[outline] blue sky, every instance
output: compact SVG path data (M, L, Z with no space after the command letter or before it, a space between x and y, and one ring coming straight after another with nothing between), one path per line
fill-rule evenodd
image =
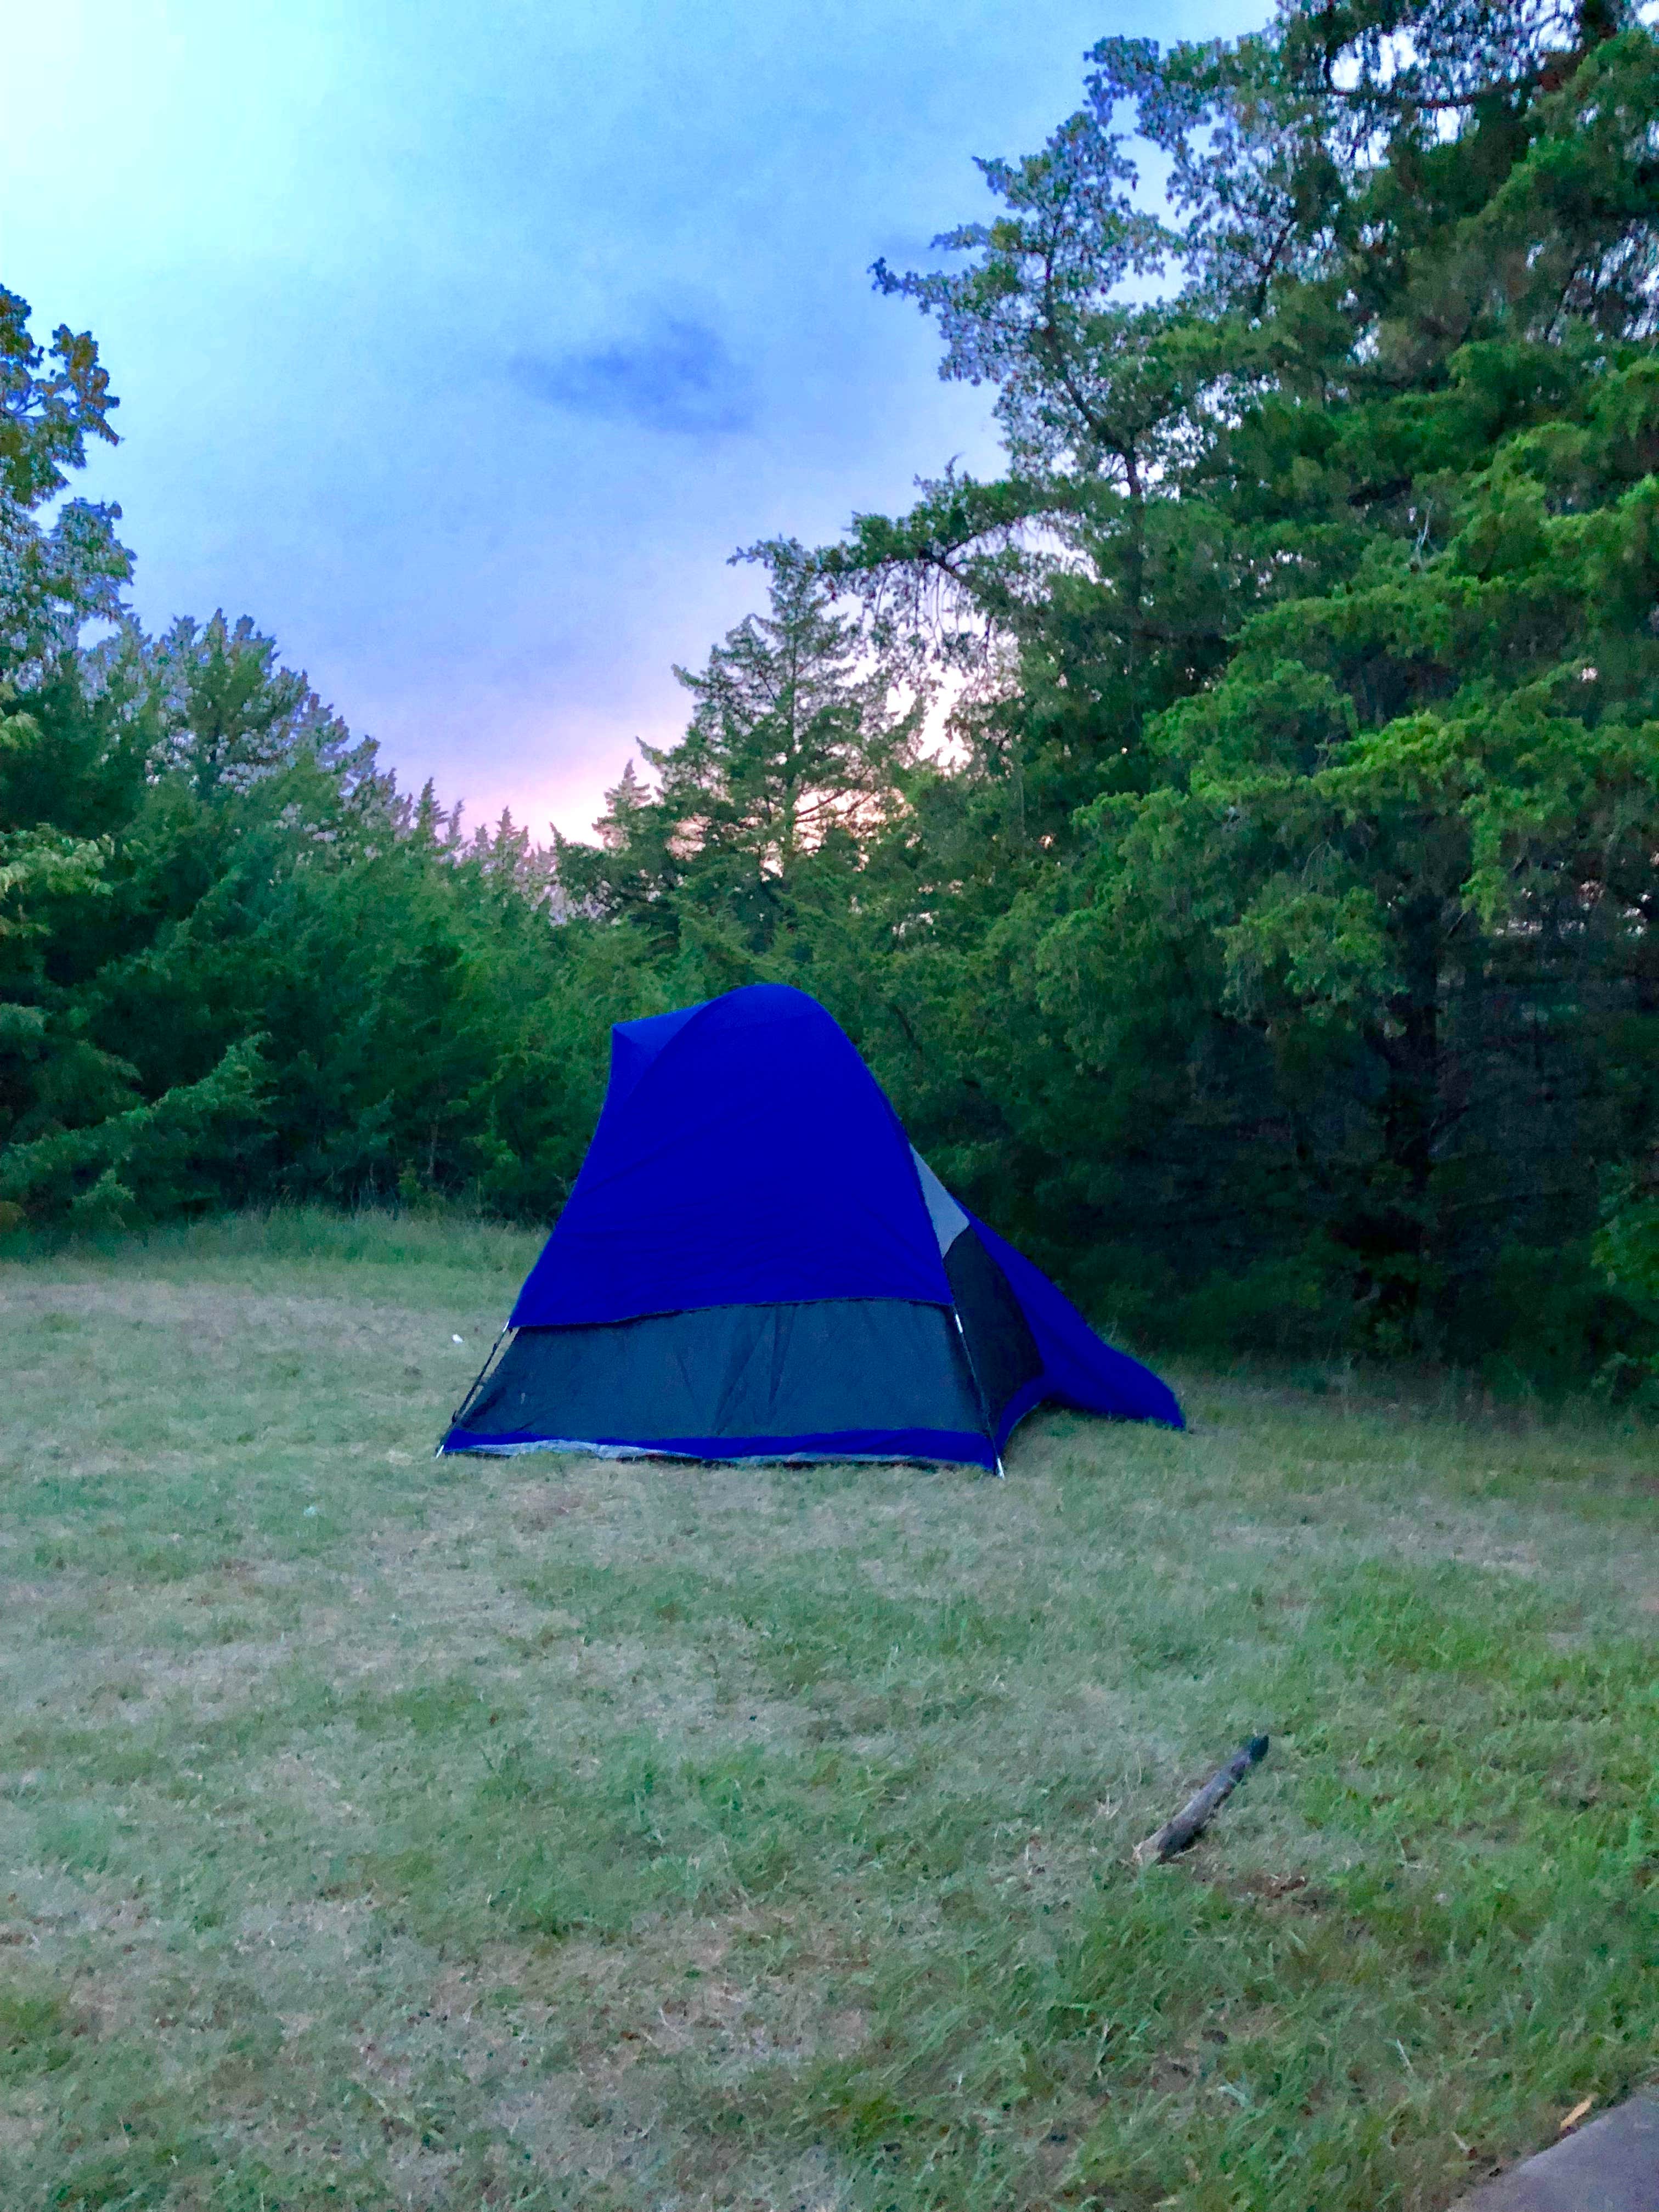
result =
M939 383L929 325L869 289L868 263L925 259L932 234L989 205L969 157L1030 150L1079 100L1084 48L1109 31L1170 37L1237 31L1266 15L1265 0L58 0L8 25L8 126L0 139L0 280L32 301L38 335L63 319L97 334L120 398L121 447L97 456L84 489L122 503L142 619L248 611L410 784L429 775L470 809L582 832L639 734L659 743L682 726L672 662L695 662L755 599L755 573L725 565L734 546L781 532L821 541L860 508L894 508L951 456L993 465L987 394Z

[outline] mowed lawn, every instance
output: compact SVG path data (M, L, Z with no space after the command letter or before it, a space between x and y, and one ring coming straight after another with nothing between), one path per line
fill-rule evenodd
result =
M1042 1416L1016 1437L1005 1482L907 1468L712 1469L544 1460L433 1462L431 1444L485 1350L533 1246L507 1232L297 1215L0 1268L0 2206L6 2208L621 2207L1432 2207L1553 2134L1569 2108L1659 2075L1659 1454L1650 1432L1592 1410L1553 1416L1185 1375L1188 1436ZM1261 1729L1273 1750L1186 1859L1137 1876L1128 1854L1216 1760Z

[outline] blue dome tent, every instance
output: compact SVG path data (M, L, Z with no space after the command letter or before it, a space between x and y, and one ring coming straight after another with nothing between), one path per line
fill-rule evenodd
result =
M811 997L789 988L756 984L684 1010L614 1027L609 1086L594 1137L570 1197L513 1308L507 1349L472 1388L440 1449L445 1453L550 1450L707 1460L915 1459L994 1468L1015 1424L1048 1401L1105 1415L1183 1425L1176 1399L1151 1370L1105 1345L1042 1273L954 1200L912 1148L886 1097L839 1025Z

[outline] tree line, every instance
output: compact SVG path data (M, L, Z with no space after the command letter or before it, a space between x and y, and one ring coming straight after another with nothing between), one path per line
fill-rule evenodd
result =
M993 212L936 240L941 268L873 274L938 323L944 373L994 392L1005 465L993 481L947 471L901 516L862 515L827 549L780 538L750 550L763 606L682 677L686 732L625 770L590 842L537 846L508 817L468 836L430 788L408 795L246 618L143 631L125 606L118 511L63 496L115 404L90 336L33 340L22 301L0 299L0 1223L114 1226L183 1210L316 1195L344 1203L447 1197L528 1219L556 1212L592 1132L611 1023L761 978L799 983L842 1020L945 1180L1058 1271L1098 1316L1150 1341L1429 1356L1650 1390L1659 1363L1659 41L1624 0L1285 0L1262 31L1231 42L1101 41L1078 110L1030 157L979 163ZM1138 146L1169 178L1159 213L1138 193Z

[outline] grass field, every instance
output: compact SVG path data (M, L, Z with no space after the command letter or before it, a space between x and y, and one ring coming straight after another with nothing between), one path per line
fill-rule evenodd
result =
M0 1267L7 1383L0 1421L0 2207L76 2208L843 2207L1437 2208L1502 2160L1541 2145L1581 2098L1611 2100L1659 2068L1659 1451L1615 1419L1178 1376L1194 1420L1187 1437L1045 1416L1018 1434L1004 1483L910 1469L716 1470L555 1460L433 1462L432 1440L480 1360L532 1247L509 1233L289 1217ZM1127 1854L1217 1759L1262 1728L1272 1753L1185 1860L1137 1877Z

